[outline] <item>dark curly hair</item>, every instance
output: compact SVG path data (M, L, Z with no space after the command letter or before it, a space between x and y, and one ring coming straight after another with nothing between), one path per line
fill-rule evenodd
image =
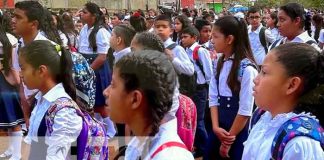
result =
M119 75L123 80L125 86L125 90L128 92L139 89L144 92L144 96L145 96L148 102L149 107L147 111L147 116L150 120L150 124L152 124L151 132L149 136L153 136L158 132L161 121L167 112L171 109L173 93L176 86L176 73L172 64L164 53L152 50L143 50L138 52L134 52L124 57L115 64L115 68L118 68Z
M319 118L323 118L323 112L319 109L323 107L324 101L324 52L320 53L310 45L302 43L297 43L294 42L281 45L273 49L273 51L277 57L277 61L283 65L288 77L296 76L301 78L303 82L301 88L299 101L297 106L295 109L296 112L310 112L314 114ZM320 117L319 114L322 114ZM319 120L323 123L323 121Z
M164 52L164 46L163 42L159 36L153 33L149 32L140 32L142 33L137 33L133 39L137 44L141 46L143 50L154 50L162 52Z

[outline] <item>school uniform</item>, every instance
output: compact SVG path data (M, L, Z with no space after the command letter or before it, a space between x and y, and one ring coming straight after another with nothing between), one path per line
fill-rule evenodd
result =
M287 37L284 37L276 41L269 47L269 51L273 48L274 48L282 44L289 43L289 42L304 43L311 41L317 42L314 39L309 36L307 31L304 31L304 32L294 38L293 40L289 41L288 42ZM316 50L320 51L320 49L317 44L318 43L314 43L310 45L316 49Z
M321 29L320 34L318 41L321 43L324 43L324 29Z
M208 136L205 125L204 121L205 113L205 109L207 104L208 94L208 86L212 77L213 77L212 69L212 65L209 51L207 49L200 47L198 50L198 60L202 66L203 71L201 70L196 62L193 57L193 53L194 49L198 46L198 42L196 42L186 49L186 51L191 61L194 62L194 69L197 74L197 85L196 90L193 96L193 100L196 106L197 110L197 126L195 138L195 145L197 148L198 152L204 152Z
M271 35L273 35L275 41L276 40L282 38L282 37L279 32L278 28L274 27L273 29L269 28L267 28L271 31Z
M265 57L266 56L266 52L264 47L263 46L260 41L260 36L259 36L261 28L263 27L261 23L260 26L254 31L252 31L252 27L248 27L248 31L249 39L254 58L255 58L257 65L262 65ZM266 29L265 32L265 38L267 43L272 43L275 41L275 37L272 35L270 30Z
M162 145L167 143L168 142L174 142L183 143L177 133L177 121L174 117L174 119L168 121L160 125L159 130L159 132L153 137L134 137L129 143L126 150L125 155L125 159L130 160L137 160L140 158L143 160L149 160L155 151ZM156 154L155 155L152 159L153 160L194 160L194 159L192 155L188 150L181 147L173 146L165 148Z
M90 35L93 29L93 27L89 28L87 24L81 29L80 33L78 45L77 44L78 52L80 53L85 57L90 66L99 54L104 54L106 55L110 46L109 41L111 35L104 27L100 28L96 34L96 39L97 49L95 52L90 46L89 39L89 35ZM104 63L99 69L95 70L96 78L96 90L95 107L98 106L104 106L105 104L105 99L102 93L104 89L108 87L111 81L111 71L109 67L108 61L105 61Z
M113 55L115 59L114 58L114 63L115 63L121 59L123 57L130 53L131 53L131 48L129 47L127 47L117 52L115 51L113 54Z
M38 92L35 97L37 101L36 105L31 114L30 121L29 131L24 141L28 144L31 144L30 159L66 159L69 149L70 151L71 143L76 141L81 131L82 127L82 118L78 116L74 108L67 107L62 109L57 112L55 116L54 121L52 128L53 130L50 136L47 128L46 121L45 117L48 110L58 98L65 98L72 99L65 91L62 83L59 83L51 89L45 94Z
M229 132L235 118L237 115L248 116L252 116L252 112L254 103L254 98L252 94L253 90L252 89L254 85L253 80L258 74L256 69L252 66L248 66L244 68L243 74L242 77L237 76L241 84L239 93L235 94L231 90L227 83L228 77L233 64L234 55L225 60L224 61L222 69L220 71L219 77L213 76L210 83L209 88L209 107L217 107L218 111L218 116L219 126ZM245 128L237 135L235 141L232 145L229 154L232 160L241 159L242 154L243 150L243 142L247 139L248 133L248 124L246 124ZM215 152L215 148L218 151L220 147L220 141L215 134L212 132L209 137L208 150L204 158L209 159L219 159L219 153ZM246 61L247 59L242 60ZM241 63L241 65L245 63Z
M20 106L20 101L18 91L18 87L16 86L11 85L5 78L4 72L0 71L0 123L0 129L9 128L16 126L20 124L24 123L24 119L22 110ZM8 33L6 34L12 46L16 46L18 42L18 40L12 35ZM4 66L3 65L4 58L3 47L2 43L0 41L0 65Z
M13 69L19 72L21 71L21 70L18 59L19 55L19 50L20 48L25 46L25 44L22 37L18 41L18 45L16 45L12 59L13 59ZM38 90L37 89L31 90L30 90L24 85L23 84L24 88L24 94L27 99L31 96L35 94ZM34 39L34 41L37 40L44 40L51 41L49 40L43 35L41 31L40 30Z
M273 118L270 112L265 112L260 119L253 127L246 142L244 144L244 150L242 160L267 160L271 159L271 148L276 134L280 127L291 118L295 117L306 114L297 114L292 112L279 114L274 117ZM292 139L287 143L284 150L282 160L317 160L324 159L324 153L321 147L320 142L305 136L300 136Z

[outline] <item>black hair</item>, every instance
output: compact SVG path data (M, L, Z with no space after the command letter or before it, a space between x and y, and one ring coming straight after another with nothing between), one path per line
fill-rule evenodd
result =
M167 21L169 24L170 29L172 26L172 21L170 17L166 15L162 14L160 15L159 15L155 18L155 22L158 21Z
M181 31L181 34L188 34L192 37L197 37L197 40L199 38L200 34L198 30L193 26L191 25L192 26L188 26Z
M294 20L298 17L300 17L301 23L300 28L306 27L305 24L306 20L306 16L305 13L304 8L301 4L297 3L289 3L280 7L280 10L284 11L292 20Z
M42 19L40 27L41 31L43 31L45 35L44 36L50 40L58 44L62 45L63 43L61 39L58 31L57 28L54 23L53 19L52 14L49 10L45 9L44 8L43 15L43 19Z
M182 29L183 29L191 25L191 23L187 16L185 15L180 15L178 16L174 19L178 19L178 22L179 20L182 25Z
M164 46L163 42L159 36L153 33L149 32L140 32L142 33L138 33L134 36L133 41L136 40L136 43L139 45L141 45L143 50L155 50L160 52L164 52Z
M60 35L60 33L61 31L63 35L64 34L68 40L68 41L67 45L70 46L71 42L71 40L70 40L68 35L64 27L64 22L63 24L62 16L58 15L53 12L51 12L52 16L56 17L55 18L57 23L56 26L54 26ZM62 43L63 45L63 40Z
M184 15L188 17L190 17L190 12L188 8L183 8L182 11L183 14L181 15Z
M62 16L62 20L64 25L63 29L64 27L64 32L67 33L71 33L75 35L78 35L78 31L75 28L73 21L72 16L68 14L63 14Z
M320 32L324 25L323 18L320 14L317 14L313 16L312 19L314 23L315 29L314 39L318 42L318 39L320 35Z
M134 28L136 32L142 32L147 30L146 23L146 21L144 17L140 15L140 13L139 12L135 12L135 14L133 14L130 18L130 25Z
M296 108L296 112L310 111L314 114L321 114L318 112L322 112L319 107L323 107L324 101L324 52L320 53L314 48L308 44L291 42L281 45L273 49L273 51L277 58L277 62L283 65L286 72L287 76L291 77L296 76L302 78L302 84L300 92L300 96L298 104Z
M132 40L136 33L136 32L133 28L129 26L124 24L121 24L116 26L113 28L113 32L117 35L115 36L121 37L125 45L126 46L130 46Z
M274 25L276 29L278 26L277 27L278 19L277 12L273 12L269 14L271 19L275 20L274 21Z
M8 25L10 21L10 17L9 17L5 14L1 14L0 12L0 42L2 45L3 56L3 60L1 61L0 62L3 66L5 76L6 75L8 75L12 64L12 45L9 40L6 34L8 28L7 24Z
M233 93L238 94L240 90L240 84L237 78L237 71L240 65L241 60L245 58L247 58L251 61L256 64L253 56L251 48L249 38L248 40L247 26L243 20L238 19L233 16L225 16L220 18L215 22L214 27L220 31L226 37L230 35L234 36L233 49L233 53L235 53L233 64L231 68L227 82L228 85ZM218 79L221 70L223 66L224 55L222 55L219 60L217 66L217 70L216 79Z
M116 16L119 20L123 20L124 19L124 15L121 13L114 13L113 16Z
M101 27L103 27L104 18L103 14L100 10L99 6L96 4L92 2L89 2L85 4L85 9L90 12L90 13L96 17L93 25L93 29L90 34L89 37L89 42L90 46L93 50L95 52L97 51L96 36L97 33Z
M260 8L256 7L250 7L247 13L247 15L248 17L250 13L259 13L261 17L261 15L260 10L261 12Z
M211 26L210 22L204 19L197 19L195 22L195 26L199 32L201 31L204 26L209 26L207 25Z
M140 50L142 51L132 53L125 56L118 61L115 65L115 69L118 69L119 75L123 80L126 92L130 92L134 90L141 90L146 98L148 104L147 117L152 125L152 129L149 136L153 136L159 131L159 127L163 118L167 112L171 109L173 93L176 86L176 73L172 64L164 53L156 51L150 50Z
M62 83L65 90L74 101L76 100L76 91L72 75L72 68L73 64L72 60L71 55L67 50L62 47L58 45L56 46L49 41L45 40L36 40L20 49L20 56L24 58L24 60L34 68L38 68L39 66L43 65L47 66L56 83Z
M44 9L40 3L36 1L20 1L22 2L18 2L15 4L15 8L23 10L28 19L29 22L34 20L38 21L39 25L38 24L38 29L40 29L41 23L43 22L41 22L43 18L42 18L44 14Z

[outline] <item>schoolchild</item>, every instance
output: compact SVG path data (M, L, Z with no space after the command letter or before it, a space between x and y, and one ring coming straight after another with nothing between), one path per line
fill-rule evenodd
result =
M172 37L173 38L172 40L177 43L177 44L182 46L181 41L181 31L185 28L191 25L191 21L189 19L186 15L180 15L176 17L175 16L174 23L174 29Z

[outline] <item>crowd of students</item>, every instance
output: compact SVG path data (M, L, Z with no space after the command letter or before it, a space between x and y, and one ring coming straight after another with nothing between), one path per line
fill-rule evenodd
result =
M232 15L227 12L216 15L212 12L184 9L179 16L165 9L157 13L152 9L145 14L140 10L130 13L116 12L110 17L106 9L91 2L86 3L83 9L74 13L68 12L56 13L44 8L36 1L16 2L13 13L0 11L0 133L9 137L9 144L6 150L0 154L0 159L18 160L22 158L21 152L22 140L31 146L29 159L65 159L71 156L70 148L77 141L78 159L166 159L192 159L200 157L207 160L222 159L299 159L303 160L324 159L323 113L320 108L324 103L323 97L324 69L324 26L323 15L305 10L303 6L297 3L288 3L275 10L262 11L252 6L246 14L240 13ZM114 158L107 150L107 140L118 136L132 136L130 142L126 144L125 139L119 138L118 154Z

